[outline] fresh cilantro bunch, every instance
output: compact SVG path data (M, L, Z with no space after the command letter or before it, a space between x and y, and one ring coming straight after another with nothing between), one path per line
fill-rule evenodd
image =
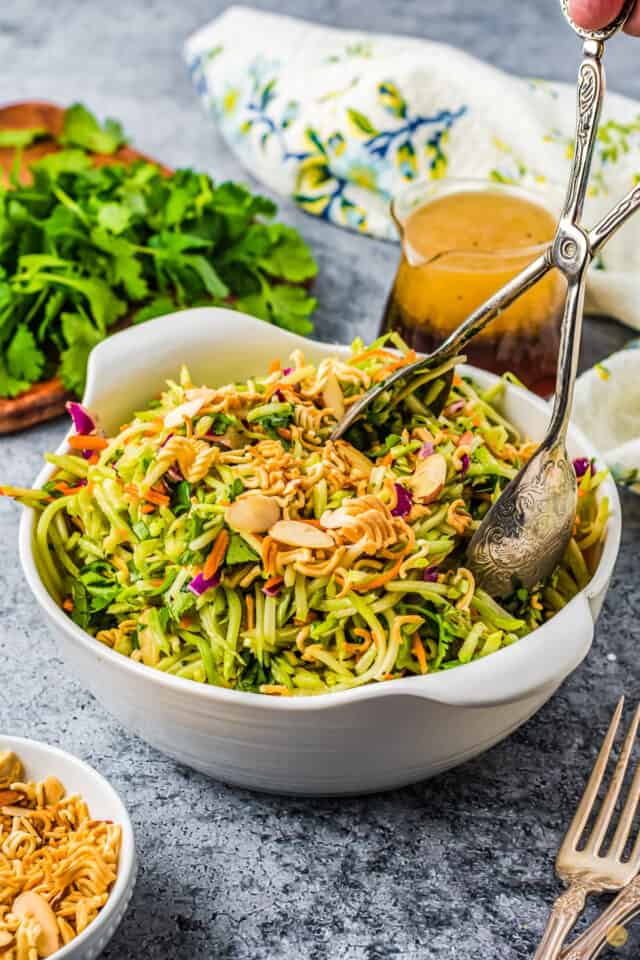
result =
M22 185L14 172L7 187L0 186L0 397L15 397L37 381L58 374L67 388L80 395L84 385L86 363L90 350L118 324L143 321L172 310L210 303L233 307L302 335L311 332L310 316L317 303L304 286L318 271L308 247L295 229L271 221L277 209L273 202L234 182L216 184L208 175L185 169L166 176L153 164L142 161L129 165L92 166L91 152L114 153L123 142L122 128L111 119L102 127L81 104L66 111L64 131L58 142L63 148L31 165L32 184ZM47 134L38 128L33 131L4 131L5 145L25 146Z

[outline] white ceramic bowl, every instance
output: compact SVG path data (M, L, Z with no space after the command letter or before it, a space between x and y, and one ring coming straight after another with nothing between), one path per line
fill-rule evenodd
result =
M53 775L63 783L69 794L78 793L84 798L94 819L110 819L122 827L122 842L116 881L111 891L107 902L94 921L76 938L53 955L53 960L93 960L101 954L115 933L129 905L136 879L136 859L133 828L124 804L112 786L91 767L76 757L62 750L33 740L0 734L0 751L13 750L24 763L27 780L39 781Z
M482 660L431 676L406 678L315 697L275 698L198 684L150 669L108 649L75 625L48 595L38 574L32 548L33 512L26 509L20 527L20 556L27 581L61 643L64 656L81 681L126 726L165 753L197 769L228 782L265 791L304 794L350 794L385 789L417 781L469 759L505 737L539 709L589 651L598 614L619 549L621 520L619 498L612 480L601 485L612 506L607 538L600 564L590 585L544 626L517 643ZM115 430L162 389L165 379L175 378L182 363L189 365L194 381L215 385L263 371L276 355L283 360L298 346L313 361L348 348L308 341L238 313L218 308L200 308L160 318L114 336L97 347L91 355L84 403L98 414L106 431ZM543 436L550 412L544 402L526 391L509 386L502 406L507 416L534 440ZM572 456L596 456L596 452L577 430L570 431L569 445ZM468 371L485 387L495 382L493 375L475 369ZM48 466L35 481L38 487L51 475Z

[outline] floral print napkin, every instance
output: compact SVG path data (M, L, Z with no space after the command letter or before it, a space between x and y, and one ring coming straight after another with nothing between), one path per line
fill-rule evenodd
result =
M590 439L603 456L617 482L640 495L640 338L630 342L626 349L612 355L581 376L577 382L573 416L573 421Z
M398 239L389 212L390 197L417 178L475 177L536 187L560 198L568 177L574 137L575 87L510 76L452 47L419 39L341 30L235 5L190 38L184 52L198 93L230 147L249 171L276 192L291 197L305 211L334 224L387 239ZM577 400L579 421L604 450L609 450L618 478L636 486L640 462L640 407L638 351L624 351L581 379ZM640 103L608 93L597 145L584 221L594 223L640 178ZM640 213L608 245L590 272L587 308L614 316L640 331ZM576 74L581 46L575 45ZM611 377L602 380L605 366Z

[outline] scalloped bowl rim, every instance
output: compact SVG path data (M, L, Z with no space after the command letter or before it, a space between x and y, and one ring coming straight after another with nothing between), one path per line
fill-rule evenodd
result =
M142 680L181 694L189 692L192 697L207 702L245 704L271 711L291 712L336 708L347 703L388 695L411 695L447 702L447 690L455 687L457 678L463 673L468 681L500 672L501 666L527 660L540 635L557 617L567 613L582 598L589 600L606 589L616 561L621 539L621 508L617 488L610 475L603 483L601 489L609 498L610 514L606 540L598 566L589 584L549 621L517 642L484 658L453 669L422 677L399 678L382 683L372 683L346 690L312 695L273 697L258 693L230 689L173 676L132 660L102 644L71 620L48 593L39 575L32 547L32 532L36 514L32 508L23 508L19 531L19 554L25 577L37 601L58 628L71 639L106 661L116 669L131 672ZM166 324L174 318L210 312L229 314L249 328L254 324L273 330L278 338L287 340L293 349L311 346L324 352L343 352L349 348L343 344L329 344L311 340L269 326L262 321L224 308L196 308L147 321L145 328ZM134 341L137 329L131 328L110 337L93 350L90 360L88 383L96 374L96 356L113 352L129 340ZM570 438L584 455L594 458L602 468L606 466L597 450L573 423L569 430ZM547 402L529 391L507 382L506 387L539 411L549 412ZM496 382L501 378L468 364L460 364L459 369L478 379ZM56 467L47 464L34 481L34 487L40 487ZM71 428L58 448L57 453L65 452ZM416 684L426 684L418 693ZM176 368L182 363L178 357Z

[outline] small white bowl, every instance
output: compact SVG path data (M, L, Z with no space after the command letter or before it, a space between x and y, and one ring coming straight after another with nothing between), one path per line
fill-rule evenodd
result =
M76 757L58 748L29 739L0 734L0 752L10 750L16 753L24 763L27 781L39 781L53 775L61 781L69 794L79 793L86 802L93 818L110 820L122 827L122 838L117 877L106 904L92 923L70 943L60 948L52 957L56 960L93 960L101 954L114 935L129 905L136 879L137 867L133 829L128 813L120 797L110 784L90 766Z
M312 795L368 793L416 782L472 758L508 735L539 709L586 656L620 545L621 509L614 481L608 476L598 494L608 497L610 516L604 550L591 582L552 619L513 645L467 665L421 677L410 677L317 696L279 698L202 684L146 667L106 647L75 624L48 594L39 575L33 545L35 511L25 508L20 527L20 556L26 580L58 638L63 655L82 683L129 729L177 760L223 781L268 792ZM310 341L243 314L221 308L203 307L159 318L131 328L102 342L91 354L84 401L107 431L114 431L162 390L167 378L174 378L182 363L188 366L195 382L219 385L264 371L270 360L301 349L312 363L330 355L349 355L349 347ZM543 438L549 419L549 407L543 400L522 389L507 384L501 406L504 414L532 439ZM572 457L598 457L597 451L577 429L570 427L567 446ZM499 382L493 374L470 367L464 368L484 390ZM37 488L49 479L55 467L48 464L34 481Z

